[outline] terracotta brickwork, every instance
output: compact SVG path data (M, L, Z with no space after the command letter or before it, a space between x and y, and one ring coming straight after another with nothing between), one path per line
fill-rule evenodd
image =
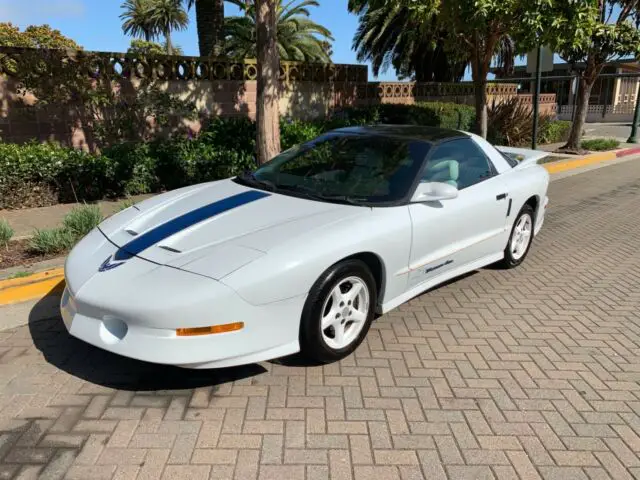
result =
M86 75L97 79L107 76L117 82L135 88L145 79L152 79L162 88L196 105L199 120L181 120L180 112L176 112L177 119L194 132L199 131L203 119L215 117L240 115L254 118L256 110L256 65L254 60L235 61L194 57L168 57L140 58L119 53L87 52L67 52L77 65L79 75ZM345 106L370 106L384 103L411 104L426 101L452 102L473 105L473 87L469 82L453 83L369 82L367 67L361 65L281 63L281 115L304 119L321 117ZM23 142L35 139L41 141L53 140L80 147L87 147L86 133L81 124L70 115L72 105L56 106L35 111L27 107L37 101L32 95L19 95L16 90L16 80L11 75L10 69L5 68L0 79L0 138L4 141ZM516 84L492 84L487 87L489 102L499 102L517 95ZM29 55L47 55L30 49L0 47L1 69L10 60L19 61ZM541 99L541 112L554 114L556 109L555 95L544 94ZM523 102L531 105L531 95L521 95Z

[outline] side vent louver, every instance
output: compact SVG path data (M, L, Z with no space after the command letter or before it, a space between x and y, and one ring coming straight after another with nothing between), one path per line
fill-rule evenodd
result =
M160 249L161 248L174 253L181 253L181 251L179 250L168 246L160 245Z

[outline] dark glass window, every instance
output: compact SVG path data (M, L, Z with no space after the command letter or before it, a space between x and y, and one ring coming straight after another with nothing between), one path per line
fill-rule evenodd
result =
M460 189L466 188L493 176L495 172L489 160L481 148L472 140L472 139L466 138L449 141L436 147L425 168L422 178L422 182L443 182L451 184Z
M428 152L430 144L424 141L372 135L360 135L328 134L301 146L293 148L280 154L248 176L240 177L241 181L261 183L264 188L270 188L276 192L314 196L319 200L332 201L348 201L352 203L387 203L401 201L408 193L417 175Z

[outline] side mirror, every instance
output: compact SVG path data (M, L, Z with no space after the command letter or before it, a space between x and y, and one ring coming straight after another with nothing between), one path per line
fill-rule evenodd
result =
M458 195L458 189L454 186L446 183L438 182L427 182L419 184L411 200L411 203L419 203L433 201L447 200L456 198Z

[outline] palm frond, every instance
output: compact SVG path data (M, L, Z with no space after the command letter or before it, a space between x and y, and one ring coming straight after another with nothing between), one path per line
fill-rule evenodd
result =
M277 26L278 35L277 39L280 56L283 60L289 60L313 62L331 62L326 46L334 39L329 30L311 20L309 8L318 6L319 2L315 0L289 0L283 5L283 0L279 0ZM247 7L243 0L228 0L233 4L240 7L245 11L245 15L241 17L225 17L225 46L226 54L237 58L242 54L250 54L255 57L256 49L256 26L255 7L253 3Z

